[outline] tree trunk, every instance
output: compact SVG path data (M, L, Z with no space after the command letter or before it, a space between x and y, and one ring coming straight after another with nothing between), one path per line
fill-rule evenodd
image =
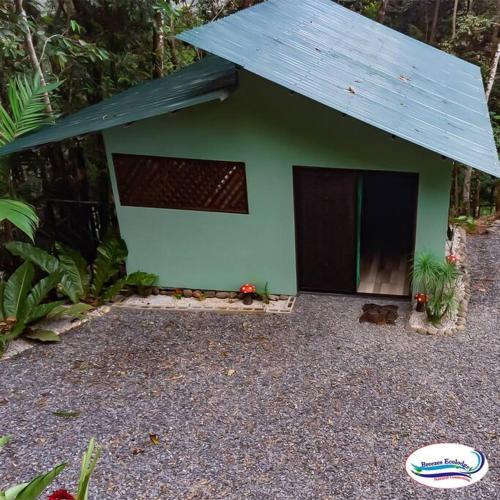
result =
M499 62L500 58L500 43L497 43L496 51L493 60L489 75L485 93L486 99L488 103L494 85L498 69ZM463 198L464 206L467 208L466 213L470 216L470 186L472 174L472 169L468 166L465 173L463 191ZM496 206L496 210L499 210L500 205L497 202ZM498 180L497 183L497 194L500 189L498 189ZM498 202L498 196L497 199Z
M454 0L454 3L452 17L452 33L451 38L454 39L455 39L456 35L456 23L458 6L459 0Z
M464 174L463 188L462 193L462 203L464 212L466 215L470 215L470 193L472 173L472 167L466 167Z
M429 39L429 43L432 44L435 42L436 31L439 18L439 12L441 0L435 0L435 5L432 23L430 35Z
M390 0L382 0L377 15L377 21L382 24L384 23L386 12L387 7L389 4Z
M476 172L476 190L475 195L474 212L474 216L479 218L480 214L480 205L481 195L480 197L481 191L481 181L479 172Z
M164 21L162 12L158 10L154 14L153 43L153 70L152 74L153 78L160 78L164 76Z
M171 16L169 22L169 36L168 38L171 51L172 62L175 70L180 67L180 63L178 55L176 42L175 35L175 29L174 18L175 17Z
M25 39L25 44L33 69L39 76L41 85L45 87L46 82L39 60L34 47L32 36L30 30L26 12L23 5L23 0L15 0L17 11L20 17L21 23L23 27ZM52 114L52 109L48 93L45 93L43 98L45 103L47 112Z
M459 188L459 167L456 163L453 168L453 185L452 208L452 215L455 216L459 215L460 209L459 205L460 201Z
M495 81L497 73L499 63L500 59L500 42L497 42L497 45L490 72L486 88L486 97L487 101L489 100Z

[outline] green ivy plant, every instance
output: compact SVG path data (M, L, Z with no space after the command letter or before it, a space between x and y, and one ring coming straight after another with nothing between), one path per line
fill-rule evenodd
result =
M420 291L427 295L428 299L426 306L426 313L428 321L434 325L439 324L446 315L455 311L457 306L456 289L458 279L460 274L456 265L445 260L439 259L431 253L427 252L423 252L416 255L412 268L412 278L415 284Z

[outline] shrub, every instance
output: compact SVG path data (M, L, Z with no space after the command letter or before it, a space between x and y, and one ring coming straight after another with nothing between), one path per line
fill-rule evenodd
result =
M457 267L454 263L439 259L429 252L423 252L416 255L412 270L412 276L414 283L418 288L422 292L428 297L425 307L427 318L432 324L438 324L446 314L453 313L457 306L456 289L457 283L459 276L459 271Z

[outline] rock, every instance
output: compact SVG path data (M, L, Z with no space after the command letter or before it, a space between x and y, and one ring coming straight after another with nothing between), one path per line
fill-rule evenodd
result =
M465 324L461 324L456 327L457 331L464 331L466 327L465 328Z
M206 298L214 298L216 296L216 292L214 291L206 291L204 295L205 295Z
M159 295L160 291L159 287L154 286L153 288L152 286L152 294L155 295Z
M159 291L160 295L173 295L173 292L172 291L164 290L163 289Z
M204 295L202 291L200 290L196 290L192 293L192 297L199 299L203 297Z
M359 319L359 323L367 322L376 324L380 325L385 324L395 324L395 321L398 317L398 306L390 305L385 305L381 306L376 304L366 304L362 306L363 313Z
M271 295L268 295L269 300L272 301L278 301L280 297L277 295L269 294Z
M282 294L280 295L279 296L279 300L288 300L289 296L287 295Z
M183 292L184 297L189 298L191 298L193 295L193 291L190 289L184 289Z
M234 299L238 297L238 292L232 291L233 292L229 292L229 297L230 299ZM222 292L225 293L227 292Z
M427 333L431 335L435 335L440 331L434 326L431 325L427 327Z
M425 328L421 327L415 327L415 329L418 333L423 334L427 334L427 330Z
M216 298L221 299L225 299L230 298L230 296L231 294L227 292L216 292L215 295Z

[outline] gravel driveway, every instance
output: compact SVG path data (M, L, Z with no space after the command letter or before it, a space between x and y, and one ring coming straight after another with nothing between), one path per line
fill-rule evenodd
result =
M427 337L405 329L409 305L399 301L402 316L395 326L382 327L357 323L364 298L300 295L292 315L257 315L116 310L67 334L60 345L37 347L0 365L0 434L11 434L12 441L0 454L0 486L23 480L64 460L70 461L56 486L70 488L77 477L80 455L88 439L94 435L105 450L92 481L92 500L195 498L313 499L494 498L499 491L497 418L500 277L500 227L488 235L469 238L473 291L467 330L452 337ZM481 482L461 490L437 491L416 484L405 474L404 463L409 452L433 442L463 442L484 451L490 460L490 471ZM78 416L64 418L53 414L58 411L79 411ZM149 433L159 435L159 445L151 443Z

